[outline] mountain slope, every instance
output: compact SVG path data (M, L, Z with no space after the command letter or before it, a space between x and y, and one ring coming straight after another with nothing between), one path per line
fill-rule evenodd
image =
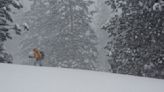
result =
M115 74L98 72L89 71L77 70L67 69L39 67L25 66L18 65L14 65L0 64L0 74L1 72L0 79L0 92L164 92L164 80L153 79L136 77L132 76Z

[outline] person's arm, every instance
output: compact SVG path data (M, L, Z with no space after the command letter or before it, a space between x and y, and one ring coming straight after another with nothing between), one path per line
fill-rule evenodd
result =
M34 58L34 56L29 56L29 58Z
M34 58L33 52L31 50L28 54L29 59L30 58Z

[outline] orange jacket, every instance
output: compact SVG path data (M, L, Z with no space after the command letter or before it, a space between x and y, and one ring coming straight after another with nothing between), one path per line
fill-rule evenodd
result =
M33 55L37 62L38 61L42 59L42 55L40 51L36 48L34 48L33 51Z

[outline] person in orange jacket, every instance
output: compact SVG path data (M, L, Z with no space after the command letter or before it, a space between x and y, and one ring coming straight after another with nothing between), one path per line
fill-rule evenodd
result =
M40 64L38 65L42 66L43 53L43 51L42 53L39 49L35 48L33 50L33 55L28 57L30 58L34 58L35 60L34 65Z

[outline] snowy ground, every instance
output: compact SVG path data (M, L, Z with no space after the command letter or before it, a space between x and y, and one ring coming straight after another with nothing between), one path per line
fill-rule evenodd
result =
M164 80L153 79L130 76L115 74L98 72L88 71L79 70L65 69L56 68L40 67L25 66L19 65L14 65L0 64L0 92L164 92Z

